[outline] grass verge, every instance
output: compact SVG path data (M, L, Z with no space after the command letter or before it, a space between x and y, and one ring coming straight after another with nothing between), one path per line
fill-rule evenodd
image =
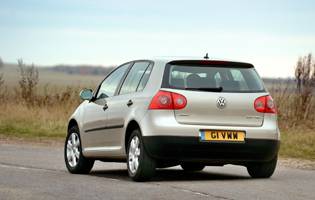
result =
M293 130L282 131L281 134L281 142L280 153L280 157L293 158L305 159L310 160L315 160L315 131L311 129L299 128L301 129L297 128Z
M65 125L51 124L52 125L47 124L43 124L32 121L17 121L5 120L1 120L0 125L0 135L7 137L23 138L30 139L38 138L57 139L64 138L66 134L66 129Z
M69 112L73 110L72 108L60 107L61 106L45 107L44 108L38 107L28 107L22 104L12 103L8 103L6 104L0 105L0 134L2 137L13 138L38 139L42 138L53 139L64 138L66 134L68 116L70 115ZM69 110L66 113L67 108Z

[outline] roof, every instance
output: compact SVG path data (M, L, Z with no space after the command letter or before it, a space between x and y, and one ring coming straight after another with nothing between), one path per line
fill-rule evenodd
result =
M176 57L172 56L173 57L154 57L148 60L151 60L155 62L165 63L165 64L170 62L173 61L186 61L184 60L191 61L203 61L201 60L208 61L218 61L231 62L236 63L251 64L249 63L240 61L224 59L212 58L211 55L209 59L206 59L202 57L194 57L180 56Z

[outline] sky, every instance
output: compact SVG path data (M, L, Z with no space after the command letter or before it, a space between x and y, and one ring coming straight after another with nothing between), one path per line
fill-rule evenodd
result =
M141 1L93 0L0 0L0 57L6 62L15 62L19 58L23 58L25 62L40 65L71 64L117 65L130 60L166 56L192 56L201 58L208 52L211 59L222 59L242 61L253 63L262 77L288 77L293 75L295 65L299 57L311 52L315 53L315 0L266 0L262 1L246 0L195 0L191 1L179 0Z

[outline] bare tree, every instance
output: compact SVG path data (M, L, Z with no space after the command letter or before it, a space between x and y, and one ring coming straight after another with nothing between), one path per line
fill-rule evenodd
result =
M297 82L298 95L296 101L295 106L296 104L296 113L300 113L298 117L300 119L306 119L308 116L311 104L312 97L314 92L315 82L315 62L313 58L311 53L310 52L307 56L301 57L298 60L295 71L295 75Z
M2 87L4 85L3 74L0 74L0 91Z
M0 75L0 96L1 102L3 100L4 86L4 80L2 72ZM0 56L0 70L2 68L4 64Z
M3 103L4 97L4 91L5 93L4 83L3 74L0 74L0 101L2 101Z
M4 64L2 59L1 58L0 56L0 68L2 68Z
M31 66L26 66L23 61L22 59L18 59L18 64L20 72L20 78L19 82L20 90L21 97L25 100L28 105L33 105L33 104L35 100L35 91L39 81L39 74L33 63Z
M310 87L314 86L315 82L315 61L314 61L311 53L310 52L307 56L301 57L298 60L295 71L295 75L297 82L297 87L300 93L302 90L306 90L310 89Z

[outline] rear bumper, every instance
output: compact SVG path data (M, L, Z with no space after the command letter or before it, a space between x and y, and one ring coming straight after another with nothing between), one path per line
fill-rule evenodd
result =
M168 136L145 136L143 139L145 148L149 155L158 160L166 160L182 162L182 161L191 162L200 162L211 165L212 164L244 164L251 162L269 161L277 155L280 144L280 140L256 139L248 139L243 143L218 143L204 142L199 140L199 137L190 137Z

